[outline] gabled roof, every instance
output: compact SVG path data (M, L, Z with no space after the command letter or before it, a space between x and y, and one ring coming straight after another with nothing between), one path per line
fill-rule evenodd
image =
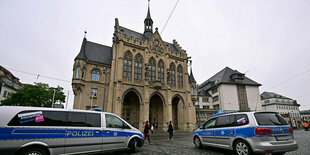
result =
M84 38L83 41L81 49L79 53L75 59L81 59L87 61L95 62L104 64L111 65L112 57L112 48L108 46L103 45L88 41L86 40L88 39Z
M273 98L284 99L288 99L292 100L290 98L277 94L273 92L264 92L260 95L262 100L265 99Z
M224 68L224 69L220 71L216 74L204 82L200 85L199 85L198 89L202 89L203 88L207 90L208 90L217 85L222 84L236 84L247 85L260 86L262 85L244 76L245 75L241 73L236 70L232 70L231 68L227 67ZM232 79L232 76L236 74L238 74L243 76L243 80L238 82Z
M148 38L150 37L148 36L146 36L143 34L129 29L121 26L118 27L120 27L120 31L121 31L126 35L129 37L131 36L131 37L139 39L143 41L147 39ZM164 41L165 46L166 46L171 50L178 52L180 52L174 45L168 42Z

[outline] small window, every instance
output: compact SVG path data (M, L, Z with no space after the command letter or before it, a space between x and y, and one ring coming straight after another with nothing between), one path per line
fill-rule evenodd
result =
M99 81L99 71L94 70L92 73L92 81Z
M86 127L86 113L76 112L69 112L68 117L68 126L75 126Z
M218 91L216 87L212 89L212 94L219 92Z
M258 124L261 125L287 125L287 123L279 114L275 113L255 113L254 115L256 119Z
M123 126L123 122L122 120L115 116L106 114L105 117L106 115L106 127L109 128L123 128L124 124Z
M91 113L87 113L87 115L86 126L91 127L101 127L101 114Z
M220 116L219 118L218 116L216 123L216 127L225 127L229 126L229 116Z
M209 102L209 98L207 97L203 97L202 100L202 102Z
M202 126L203 129L212 128L216 127L215 126L216 120L214 117L213 119L211 119L204 123Z
M85 73L85 69L84 67L81 71L81 79L84 79Z
M240 114L236 115L236 125L239 126L245 125L249 123L247 115L243 114Z
M209 106L203 106L203 109L209 109Z
M67 118L67 112L63 111L25 111L18 113L8 124L8 126L66 126Z
M80 72L80 67L77 67L76 74L76 78L79 78Z
M96 88L91 88L91 97L96 97L97 95L97 93L98 89Z
M7 97L7 93L9 92L5 91L4 92L3 97Z
M219 101L219 99L218 95L213 97L212 98L213 102L215 102Z

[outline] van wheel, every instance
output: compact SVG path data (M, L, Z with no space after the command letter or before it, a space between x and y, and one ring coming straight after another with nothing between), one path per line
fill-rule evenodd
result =
M29 148L25 149L18 154L22 155L47 155L46 151L44 149L37 147L32 147L34 148Z
M236 155L250 155L252 154L252 150L249 144L246 142L242 140L238 140L238 141L234 143L234 151Z
M196 136L194 139L194 144L196 148L202 148L201 142L199 138L199 137Z
M136 139L132 139L134 140L131 140L129 144L130 152L134 153L138 152L138 143Z

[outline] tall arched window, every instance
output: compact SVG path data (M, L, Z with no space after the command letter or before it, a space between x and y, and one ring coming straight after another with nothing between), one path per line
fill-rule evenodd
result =
M80 72L80 67L78 66L76 70L76 78L79 78Z
M92 80L95 81L99 81L99 71L95 70L92 72Z
M135 80L142 80L142 65L143 59L141 55L139 53L135 58L135 62L134 66L135 68L134 72L135 74L134 76Z
M175 66L172 62L170 65L170 81L171 85L175 86L176 85L175 72Z
M179 65L177 71L177 75L178 87L181 88L183 87L183 74L182 67L183 66Z
M158 74L157 72L158 77L158 81L159 79L163 85L164 83L164 63L161 59L158 64L158 69L157 67Z
M131 78L132 68L131 70L132 66L132 54L128 51L127 51L124 56L124 60L123 73L123 77L126 78Z
M81 79L84 79L85 75L85 69L84 67L81 71Z
M151 58L149 61L149 81L155 81L156 79L156 63L154 58Z

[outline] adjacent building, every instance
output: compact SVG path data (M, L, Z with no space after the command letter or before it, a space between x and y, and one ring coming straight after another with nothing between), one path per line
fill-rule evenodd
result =
M20 81L19 83L19 79L16 77L8 70L7 69L0 65L0 103L1 105L1 101L6 99L7 98L8 98L11 93L14 93L19 89L23 87L23 85Z
M301 112L300 110L301 119L303 123L307 122L308 124L310 121L310 110L302 110Z
M198 98L199 98L195 104L197 111L197 120L205 120L209 118L214 113L219 110L222 110L226 112L239 111L253 111L262 110L262 105L261 105L259 88L260 84L252 80L245 76L245 74L239 72L228 67L225 68L204 82L198 86Z
M297 101L279 94L272 92L263 92L261 95L261 100L263 108L263 110L268 111L275 111L282 115L289 123L293 127L302 127L302 123L300 114L299 110L299 106L300 106L297 102Z
M153 22L150 12L150 8L148 8L147 15L144 21L144 32L141 33L127 28L119 24L119 20L115 19L114 31L112 40L113 42L112 46L108 46L88 41L85 36L82 43L81 50L74 60L72 86L75 94L73 109L92 109L97 107L101 108L105 111L114 113L120 116L137 128L143 129L145 121L158 124L158 130L166 130L170 121L174 123L174 128L178 130L191 131L195 129L196 117L194 104L197 98L197 91L196 82L192 73L188 71L188 63L190 58L185 50L174 40L170 43L163 40L160 35L157 28L153 32Z

